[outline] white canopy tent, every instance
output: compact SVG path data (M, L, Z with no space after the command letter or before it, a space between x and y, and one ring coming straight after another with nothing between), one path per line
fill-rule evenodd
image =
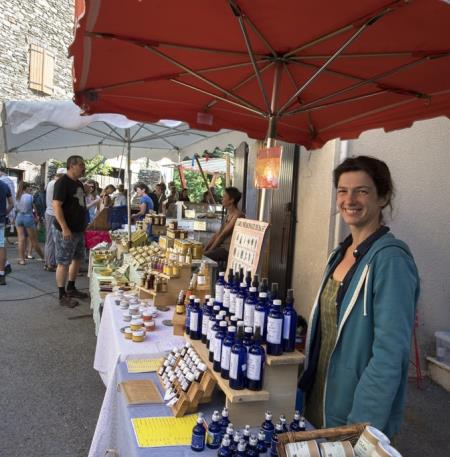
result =
M129 189L131 185L130 160L148 156L153 162L167 157L174 162L178 162L187 155L191 156L197 153L232 144L238 144L243 141L248 141L247 135L242 133L223 131L216 133L190 129L188 125L177 121L165 120L152 124L140 123L127 119L124 115L108 114L82 115L80 108L71 101L8 101L3 104L1 116L0 154L7 154L9 167L26 160L37 164L52 158L62 161L75 154L90 158L98 154L107 157L116 157L126 153L128 177L127 182ZM128 204L129 217L130 221L130 204Z

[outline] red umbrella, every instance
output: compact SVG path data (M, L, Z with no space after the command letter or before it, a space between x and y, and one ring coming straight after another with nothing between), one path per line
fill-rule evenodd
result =
M408 127L412 121L450 114L450 6L448 0L349 0L338 2L334 0L127 0L87 0L85 14L78 20L75 39L69 51L74 57L74 80L75 100L88 113L121 113L132 119L151 122L164 118L186 121L193 128L205 130L233 129L244 131L254 138L265 138L270 124L269 136L314 148L333 138L354 138L367 129L382 127L386 130Z

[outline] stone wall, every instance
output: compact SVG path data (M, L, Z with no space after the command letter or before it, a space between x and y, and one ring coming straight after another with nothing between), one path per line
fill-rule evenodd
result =
M69 46L73 38L74 10L74 0L35 0L31 1L15 0L2 0L0 10L0 102L22 99L67 99L72 97L71 59L67 57ZM39 45L55 53L54 86L54 94L46 95L32 90L28 87L29 74L30 44Z

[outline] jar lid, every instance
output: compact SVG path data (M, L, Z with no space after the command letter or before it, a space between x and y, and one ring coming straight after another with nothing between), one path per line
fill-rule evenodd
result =
M132 334L134 336L144 336L145 334L146 333L142 330L136 330L138 331L133 331Z
M132 331L130 327L126 327L125 329L125 333L130 334L132 333Z
M140 318L136 318L138 319L132 319L131 324L134 325L143 325L144 321Z

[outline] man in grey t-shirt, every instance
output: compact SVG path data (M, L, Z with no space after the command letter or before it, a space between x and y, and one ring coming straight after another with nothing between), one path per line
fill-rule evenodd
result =
M53 201L54 186L56 181L67 172L67 168L58 168L55 175L52 180L48 183L46 191L46 203L45 222L46 232L45 255L45 260L44 269L48 271L56 271L55 246L53 234L53 226L55 218L53 207L52 205Z

